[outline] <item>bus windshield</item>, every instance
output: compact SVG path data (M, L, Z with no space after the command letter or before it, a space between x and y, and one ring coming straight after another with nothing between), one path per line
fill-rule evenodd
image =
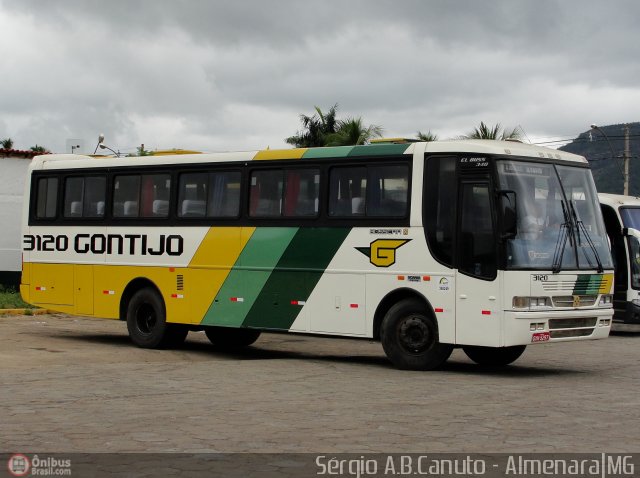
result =
M503 191L515 191L517 224L516 231L507 241L507 269L547 269L558 270L611 268L612 264L604 227L599 215L597 196L590 170L580 167L563 166L551 164L502 160L497 162L500 187Z
M640 208L622 207L620 210L620 214L622 219L623 227L632 228L640 231Z

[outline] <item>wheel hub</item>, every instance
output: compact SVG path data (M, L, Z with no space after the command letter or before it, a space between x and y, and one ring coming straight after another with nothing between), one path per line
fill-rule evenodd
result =
M401 322L399 330L399 338L403 348L409 352L417 354L426 351L432 344L432 334L427 324L420 317L410 317Z
M157 318L154 311L152 307L146 305L142 305L138 310L136 316L136 321L138 328L142 333L147 334L151 334L157 322Z

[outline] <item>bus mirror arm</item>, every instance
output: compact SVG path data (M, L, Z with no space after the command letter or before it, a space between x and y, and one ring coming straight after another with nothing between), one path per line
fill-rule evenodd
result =
M517 210L516 206L517 196L516 191L512 190L498 190L497 195L500 200L502 214L501 237L503 239L513 239L517 234Z

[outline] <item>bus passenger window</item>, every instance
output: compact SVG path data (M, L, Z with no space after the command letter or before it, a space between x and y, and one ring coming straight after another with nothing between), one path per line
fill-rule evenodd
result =
M364 216L366 211L367 171L367 167L346 167L340 168L336 167L331 169L330 177L329 216Z
M157 174L153 175L142 175L141 213L140 217L168 217L169 208L170 186L171 180L169 174Z
M250 203L250 215L254 217L280 217L282 208L283 176L283 170L270 170L266 171L254 171L251 176Z
M113 207L113 217L137 217L140 191L140 176L136 175L128 176L116 176L114 182Z
M408 197L409 169L407 165L397 165L393 166L373 166L369 167L369 182L367 206L367 216L392 217L405 217L407 210Z
M64 204L64 217L69 218L75 218L79 217L88 218L99 218L104 217L104 204L106 192L106 178L101 175L96 177L77 177L69 178L65 181Z
M83 201L84 179L83 177L77 177L75 178L67 178L65 182L64 203L64 217L82 217Z
M240 189L241 173L236 170L231 172L216 172L209 174L209 194L207 208L207 217L238 217L240 209Z
M178 197L178 206L177 213L179 217L204 217L206 213L206 202L208 182L207 180L208 176L204 171L200 173L192 173L180 175Z
M51 219L56 217L58 182L58 178L53 177L51 178L39 178L37 184L36 207L35 217L39 219Z
M318 216L320 172L316 169L301 169L299 170L286 170L286 183L284 203L284 216L298 217L311 216Z

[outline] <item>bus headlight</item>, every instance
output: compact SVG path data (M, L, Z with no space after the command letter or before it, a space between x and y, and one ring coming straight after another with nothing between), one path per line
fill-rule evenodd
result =
M528 309L551 308L551 301L550 297L526 297L514 296L512 304L514 309Z
M599 306L608 307L612 305L612 300L613 298L611 294L602 294L600 298L599 305Z

